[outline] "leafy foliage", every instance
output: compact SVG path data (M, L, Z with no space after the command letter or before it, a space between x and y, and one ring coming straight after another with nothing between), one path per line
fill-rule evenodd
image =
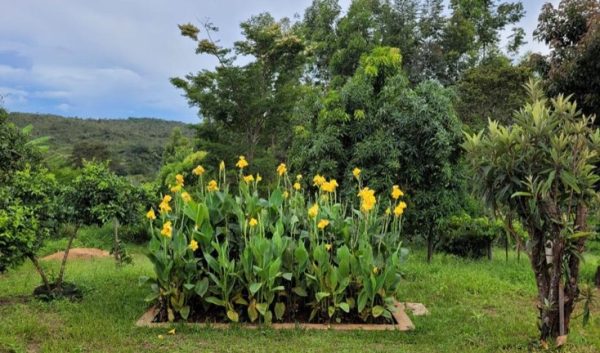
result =
M239 159L238 192L229 190L226 170L220 170L218 179L199 186L194 193L185 187L188 180L178 176L178 189L175 194L165 195L159 207L159 220L153 208L147 215L152 224L153 237L149 245L149 256L155 267L156 279L142 278L142 283L150 282L153 291L148 300L159 300L162 320L187 319L195 315L220 313L230 321L259 321L267 323L295 318L303 313L310 313L308 320L339 321L358 316L364 320L383 318L390 321L400 281L400 265L403 251L400 240L401 217L406 205L398 199L402 191L398 189L390 201L394 210L380 214L377 199L368 188L362 188L360 210L351 207L337 196L335 180L315 177L315 194L300 177L290 178L283 163L276 169L279 177L276 187L264 198L260 197L257 188L260 178L244 174L245 160Z
M450 217L441 222L438 231L442 233L443 239L440 247L442 251L459 256L477 259L481 258L485 256L491 257L492 243L504 233L504 226L501 221L491 219L487 217L478 217L474 218L467 214L462 214Z
M487 131L467 136L464 146L474 169L476 180L475 184L488 204L496 209L512 211L525 227L530 237L528 248L539 294L540 326L541 339L546 340L568 333L570 317L579 294L578 281L580 260L588 233L587 215L597 198L595 186L599 179L594 164L598 159L598 150L600 142L600 131L592 128L593 118L581 114L573 101L561 95L551 100L545 98L538 82L532 81L527 85L530 101L514 117L515 125L505 126L490 120ZM564 328L560 325L559 312L564 309ZM564 304L559 303L559 294L564 285Z

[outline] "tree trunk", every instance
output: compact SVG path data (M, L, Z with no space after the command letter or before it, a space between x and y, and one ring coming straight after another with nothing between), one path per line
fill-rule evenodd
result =
M79 226L78 223L70 235L67 246L65 250L60 269L56 284L56 288L60 288L62 284L64 276L64 272L66 267L67 260L69 252L72 246L72 243L77 234Z
M43 283L49 293L51 290L51 288L49 280L40 264L36 255L35 254L31 254L27 257L29 257L41 278Z
M118 229L119 227L119 222L117 218L114 218L113 222L114 228L114 245L113 249L115 260L117 264L121 264L122 263L121 252L119 241Z
M433 257L434 247L434 240L432 234L429 234L428 238L427 236L427 263L431 263Z

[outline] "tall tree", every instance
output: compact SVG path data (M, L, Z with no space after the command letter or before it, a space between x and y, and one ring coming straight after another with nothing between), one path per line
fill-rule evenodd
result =
M288 128L289 114L297 98L299 82L305 60L303 43L288 19L277 21L269 14L260 14L241 24L244 40L236 42L231 49L219 47L210 35L218 29L210 24L203 25L207 38L203 39L197 38L200 30L191 24L180 25L181 33L198 43L197 53L211 55L217 58L219 64L215 70L203 70L197 74L190 74L183 78L174 78L170 81L177 87L183 90L190 104L198 106L203 120L203 124L220 126L240 137L235 139L238 153L244 153L252 162L258 149L271 149L276 151L279 146L286 143L289 136ZM235 64L235 56L231 53L253 57L253 61L243 66ZM223 142L231 144L231 140Z
M560 93L573 94L584 113L600 116L600 63L598 59L600 55L600 0L562 0L556 9L550 2L544 5L538 19L538 26L534 33L535 38L545 43L551 48L551 52L546 56L537 55L538 71L544 76L546 85L550 94L555 95Z

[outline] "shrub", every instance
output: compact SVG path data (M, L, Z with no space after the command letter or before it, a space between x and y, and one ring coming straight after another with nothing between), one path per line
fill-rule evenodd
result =
M318 176L312 181L289 175L284 164L277 169L279 177L275 188L263 199L258 193L259 176L244 175L245 162L242 158L238 163L240 170L236 190L230 190L225 169L220 170L218 179L200 184L196 192L186 191L183 177L179 175L174 194L165 195L159 207L159 216L152 208L147 215L152 222L152 238L149 244L149 257L154 265L156 278L143 278L141 282L150 282L153 293L148 300L159 300L161 320L187 319L195 315L217 312L232 321L260 321L267 322L297 318L320 321L338 321L359 317L365 321L384 318L390 321L400 280L401 247L400 234L404 202L400 201L401 191L396 187L392 198L376 197L373 190L361 185L358 173L360 208L349 206L350 200L341 200L337 193L337 181ZM380 212L381 202L391 204L385 212Z
M441 245L442 251L462 257L477 259L487 256L491 259L491 247L495 239L502 235L504 229L501 221L493 220L486 217L478 217L474 218L467 214L463 214L450 217L442 222L439 230L442 234L443 239Z

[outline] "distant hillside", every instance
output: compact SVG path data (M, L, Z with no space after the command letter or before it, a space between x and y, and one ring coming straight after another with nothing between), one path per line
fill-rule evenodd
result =
M173 129L180 128L184 135L191 137L193 133L191 125L178 122L150 118L108 119L91 119L69 118L60 116L24 113L11 113L8 118L20 127L33 125L32 137L46 136L50 137L51 154L62 156L67 163L75 166L81 163L81 158L90 159L111 160L111 168L121 175L139 176L145 179L152 177L160 166L163 149Z

